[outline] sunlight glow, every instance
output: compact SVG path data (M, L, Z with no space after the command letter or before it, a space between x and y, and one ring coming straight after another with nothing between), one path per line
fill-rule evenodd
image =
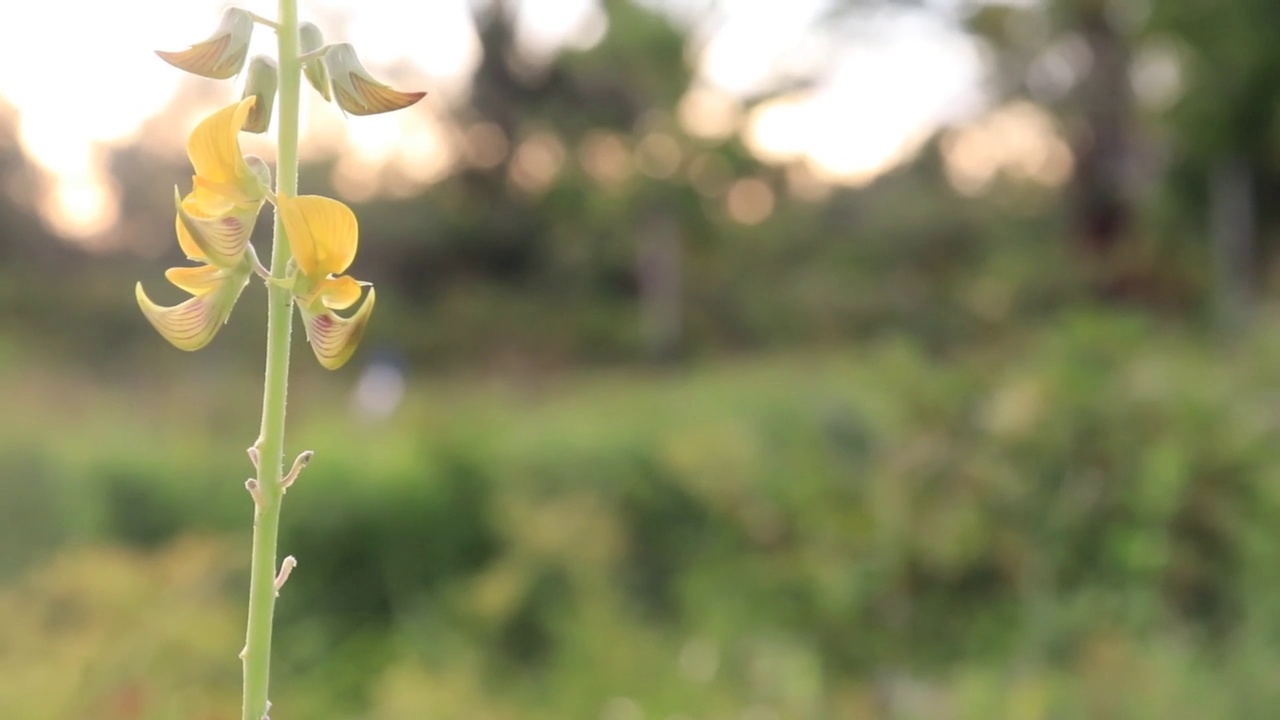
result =
M40 208L43 216L47 218L53 230L70 239L83 242L91 247L98 244L95 240L97 235L105 229L113 226L117 219L117 208L115 196L108 192L106 179L95 175L81 176L58 176L53 193L42 199Z
M472 166L482 169L491 169L496 167L506 160L510 147L510 143L503 129L495 123L489 122L479 122L468 127L465 132L465 147L468 161Z
M800 51L808 39L813 27L829 4L829 0L788 0L784 2L762 2L758 0L722 0L722 13L716 30L707 42L699 59L702 77L712 84L734 95L747 95L765 90L780 75L794 69L789 60L804 55Z
M695 138L722 139L742 130L750 147L764 159L806 165L810 179L862 183L910 155L929 131L972 110L983 67L971 41L939 20L897 20L869 26L866 33L822 61L832 70L817 87L770 102L743 120L740 96L765 89L822 50L805 49L807 36L828 0L791 0L786 3L725 0L712 22L694 29L700 78L676 111L681 126ZM74 22L65 22L66 5L28 1L5 8L9 28L59 28L59 49L48 47L41 32L14 32L0 46L0 99L16 107L19 141L48 178L46 196L36 199L45 221L58 232L90 244L106 238L117 217L115 190L103 164L106 147L133 141L141 134L182 137L201 115L239 94L234 85L206 86L156 59L152 49L180 49L209 36L226 0L129 0L123 12L119 3L77 3ZM481 50L470 17L474 0L436 0L420 3L386 0L306 0L307 13L329 32L326 40L355 42L367 67L392 84L430 89L422 109L397 115L348 119L304 92L304 156L339 153L335 177L347 199L357 200L391 190L380 178L384 170L416 187L441 179L462 159L487 166L516 151L515 182L530 190L545 183L556 153L547 142L500 148L498 143L477 155L478 141L444 119L451 105L462 99ZM558 45L588 46L602 35L606 24L597 0L520 0L519 35L533 54L552 52ZM649 134L621 164L612 144L588 148L590 171L601 183L615 182L632 167L658 177L672 177L690 159L671 136ZM685 169L708 197L728 192L715 161L705 159ZM275 0L237 0L237 5L266 16L274 14ZM246 138L245 149L273 159L270 139ZM267 51L275 37L259 28L251 51ZM758 186L740 186L737 197L760 195Z
M677 140L666 133L655 131L647 134L640 140L635 149L635 166L644 174L657 179L667 179L676 173L682 161L683 153Z
M516 148L510 170L510 179L520 189L531 194L537 194L547 189L563 167L566 157L566 150L560 139L550 132L538 131L523 140Z
M737 99L725 91L702 85L695 85L683 97L677 109L677 116L683 128L692 136L712 140L721 140L729 137L739 130L742 115L741 104Z
M753 225L763 222L773 213L775 201L775 192L764 180L752 177L738 180L730 187L726 197L726 209L733 220L745 225Z
M617 133L607 131L595 130L587 133L582 142L579 152L579 161L586 172L599 184L609 189L615 189L631 176L632 168L631 157L624 138Z
M116 3L83 3L75 5L76 22L66 22L67 6L54 3L17 3L5 8L7 27L57 27L66 57L83 59L83 63L39 61L51 52L42 33L12 33L0 47L0 86L4 101L17 108L19 141L50 179L48 196L38 199L39 210L54 231L91 244L115 223L117 210L99 148L132 140L146 120L165 111L183 83L198 82L155 58L152 49L179 49L209 36L225 3L221 0L130 0L126 12ZM312 0L309 10L327 28L339 28L328 39L359 42L366 64L391 82L406 81L419 86L429 77L432 96L439 101L463 91L465 74L479 57L478 41L470 30L468 0L409 4L393 0L361 0L359 4L341 0ZM385 142L374 138L380 131L369 127L369 119L353 124L358 151L386 159L399 131L378 125ZM275 0L238 0L237 5L264 15L274 14ZM245 150L271 157L269 140L247 137ZM252 52L267 51L275 38L270 32L255 31ZM330 126L343 120L330 106L323 109L335 119L322 125L319 135L338 138ZM190 122L216 105L193 107ZM223 101L230 101L238 91L228 84ZM423 121L408 133L421 139ZM413 71L396 64L408 62Z
M1069 179L1073 166L1073 156L1066 142L1056 127L1052 116L1030 103L1018 102L998 108L979 121L949 130L942 138L941 142L948 179L956 190L967 195L979 195L1002 173L1019 180L1028 180L1047 187L1060 186Z
M757 108L748 118L745 139L755 154L776 161L805 160L823 178L851 185L864 185L888 168L908 159L937 126L971 116L980 103L975 90L982 72L981 60L970 42L933 22L918 19L902 21L843 53L825 87L777 98Z

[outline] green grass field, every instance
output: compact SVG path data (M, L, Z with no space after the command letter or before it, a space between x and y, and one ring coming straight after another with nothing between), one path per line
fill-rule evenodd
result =
M287 499L281 548L301 563L279 601L275 702L281 717L672 720L868 718L1262 718L1280 697L1273 681L1280 556L1277 550L1280 344L1268 340L1208 353L1203 342L1145 321L1082 316L991 352L932 358L906 340L822 353L708 361L681 369L605 371L514 379L488 376L414 378L404 403L388 420L369 421L350 409L355 374L300 373L292 388L290 450L315 449L317 457ZM188 375L106 378L13 356L0 371L0 395L21 412L0 418L0 674L0 717L231 719L237 710L250 503L242 488L258 410L256 380L207 367Z

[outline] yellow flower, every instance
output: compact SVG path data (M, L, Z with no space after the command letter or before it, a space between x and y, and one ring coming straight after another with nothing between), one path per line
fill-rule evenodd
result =
M339 106L345 111L354 115L368 115L389 112L410 106L425 96L426 92L401 92L375 80L361 64L352 45L347 42L330 46L324 57L325 64L330 74L334 96Z
M192 298L173 306L166 307L155 304L145 293L140 282L135 288L137 301L145 317L165 339L181 350L194 351L206 346L226 322L252 271L246 261L238 268L221 268L210 265L195 267L175 267L166 271L166 278L176 286L192 294Z
M371 286L367 297L356 312L347 319L337 315L334 310L346 310L360 300L362 286L368 285L343 274L354 259L358 242L358 225L354 213L341 202L325 197L308 195L295 197L279 196L277 206L298 269L293 279L293 292L297 299L309 342L321 365L329 369L337 369L348 361L362 337L375 302L375 291Z
M179 304L167 307L155 304L138 283L135 296L143 313L161 335L177 348L193 352L209 343L226 321L253 271L255 261L247 245L270 182L269 171L259 158L242 156L237 137L256 101L254 95L210 115L195 128L188 143L188 154L195 171L192 193L180 199L175 188L176 230L179 243L187 257L205 264L197 267L174 267L165 272L170 282L194 296Z
M224 12L220 25L210 38L183 51L174 52L156 51L158 56L172 65L191 73L214 79L228 79L239 73L246 59L254 23L252 15L247 11L237 8L229 8Z
M188 141L188 154L195 171L192 192L177 202L177 216L175 227L180 246L190 259L205 261L226 268L237 266L244 255L259 212L265 200L270 180L269 170L259 158L243 156L237 138L258 98L251 95L214 113L196 127Z

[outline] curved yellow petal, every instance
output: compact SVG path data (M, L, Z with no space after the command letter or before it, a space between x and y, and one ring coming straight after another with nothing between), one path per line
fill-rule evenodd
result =
M235 187L220 183L216 183L200 176L193 176L193 191L181 199L187 204L188 210L199 215L208 216L221 215L236 206L234 195Z
M140 308L151 325L171 344L184 351L198 350L210 342L229 317L234 305L247 283L251 271L246 266L233 271L208 266L193 268L172 268L166 274L167 278L177 286L194 293L194 297L173 306L160 306L148 298L140 282L136 284L135 295Z
M194 191L179 201L189 214L206 217L214 216L227 212L235 207L234 203L228 200L226 196L210 189L204 185L199 177L194 177L193 181ZM181 216L175 213L175 230L181 249L189 259L201 261L207 260L205 253L186 228ZM175 199L179 192L175 186Z
M214 311L214 305L207 295L193 297L177 305L168 307L160 306L151 301L139 282L136 286L136 295L137 301L145 317L160 334L176 348L186 351L195 351L207 345L215 335L221 324Z
M179 243L188 256L194 259L204 259L215 265L228 268L237 266L241 262L253 231L262 201L246 206L233 205L216 215L206 215L203 211L210 205L201 202L195 193L186 200L179 200L175 189L176 225ZM199 255L192 252L193 246Z
M168 269L165 273L165 277L173 284L183 290L197 296L205 295L217 289L225 280L225 275L219 268L209 265L203 265L194 267L176 267Z
M253 30L253 18L247 11L237 8L228 8L224 13L220 25L210 38L194 45L186 50L174 52L155 51L159 57L174 66L191 73L214 79L228 79L237 74L244 64Z
M328 310L317 313L313 313L300 306L309 343L320 364L327 369L338 369L350 359L362 338L377 297L374 290L371 286L368 295L358 310L350 318L343 318Z
M358 224L355 214L343 203L326 197L310 195L291 197L281 195L277 200L277 210L280 214L292 252L298 267L305 276L314 280L343 272L355 258L358 242Z
M239 146L238 137L257 98L251 95L214 113L198 124L188 140L188 155L198 177L207 182L237 189L249 199L266 196L263 192L250 192L257 187L258 181L247 165Z
M363 284L349 276L344 275L334 278L324 278L316 284L313 296L321 302L323 307L334 310L345 310L355 304L361 298Z
M175 216L175 230L179 245L185 256L189 259L197 261L203 261L207 260L204 252L199 245L188 231L180 216Z

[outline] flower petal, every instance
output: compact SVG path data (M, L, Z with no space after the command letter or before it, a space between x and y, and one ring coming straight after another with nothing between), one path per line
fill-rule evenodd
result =
M353 261L358 246L358 224L355 214L343 203L326 197L310 195L291 197L280 195L277 200L277 210L280 214L293 255L301 272L314 281L331 273L342 273Z
M319 299L323 307L333 310L345 310L355 304L360 298L364 284L347 275L334 278L325 278L316 284L314 296Z
M350 318L343 318L328 310L318 313L314 313L300 306L308 339L318 360L323 367L333 370L339 368L347 362L354 353L363 335L375 302L375 290L371 287L367 297L357 311Z
M266 196L258 185L258 180L246 163L239 146L238 135L256 101L256 97L251 95L214 113L198 124L188 140L188 155L197 176L208 183L234 188L245 197L237 199L247 200L256 199Z
M174 52L166 51L155 51L159 57L172 65L191 73L215 79L227 79L239 72L240 66L227 60L235 61L234 56L228 58L231 41L230 36L224 34L191 46L188 50ZM247 47L241 52L247 54ZM243 63L243 55L238 60Z
M209 265L202 265L194 267L176 267L168 269L165 273L166 279L179 288L196 296L206 295L220 287L225 280L225 273L219 268Z
M353 115L369 115L390 112L410 106L426 95L425 91L409 92L397 91L390 87L367 78L352 74L347 87L335 82L334 87L335 95L339 106Z
M180 203L185 203L187 212L201 216L212 216L228 212L236 206L223 195L212 191L202 185L198 177L193 178L194 186L193 192L181 199ZM185 227L181 217L175 214L175 230L180 247L189 259L200 261L207 261L206 255ZM175 186L175 197L179 194Z
M168 307L159 306L149 299L142 288L140 282L136 286L136 298L145 317L160 334L176 348L186 351L195 351L207 345L215 335L221 324L216 316L213 303L208 295L193 297L177 305Z
M202 216L211 216L223 214L235 207L236 203L232 197L235 188L219 183L215 183L199 176L193 176L193 191L181 200L187 204L189 211Z
M425 96L426 92L403 92L395 90L373 78L360 62L353 47L348 42L332 45L325 55L324 62L332 77L332 83L335 99L343 110L354 115L368 115L389 112L410 106Z
M155 51L159 57L174 66L191 73L214 79L229 79L240 71L246 57L253 28L253 18L247 11L237 8L229 8L224 12L220 25L210 38L183 51L173 52Z
M249 277L248 271L233 273L215 270L221 277L199 276L201 268L174 268L166 275L180 287L193 286L200 291L197 295L177 305L166 307L157 305L145 293L140 282L135 287L136 299L144 315L156 330L176 348L186 351L198 350L208 344L227 320Z
M234 205L217 215L207 215L202 211L209 206L194 193L186 200L179 200L175 187L176 229L180 245L190 258L206 260L215 265L226 268L235 267L241 262L253 231L262 201L246 207ZM199 253L192 253L193 248Z

